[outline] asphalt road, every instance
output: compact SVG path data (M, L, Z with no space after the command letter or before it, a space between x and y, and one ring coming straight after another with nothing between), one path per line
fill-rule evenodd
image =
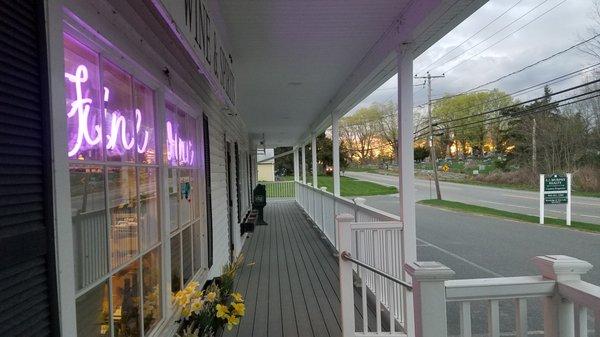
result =
M440 187L443 199L452 201L456 201L519 213L539 216L539 193L527 191L481 186L444 182L440 182ZM572 207L572 220L592 223L600 225L600 198L574 196ZM398 177L362 172L347 172L343 175L363 180L370 181L385 185L398 186ZM435 198L435 185L428 180L415 179L415 192L416 200ZM564 219L566 215L566 205L546 205L546 216Z
M533 275L539 274L531 261L534 256L550 254L563 254L586 260L596 266L582 278L586 281L600 285L600 235L552 227L444 210L422 205L416 205L417 223L417 249L418 259L422 261L439 261L455 271L457 279ZM366 197L366 204L391 213L398 214L399 204L396 195ZM474 302L472 306L473 334L481 334L486 332L486 304ZM543 324L540 300L529 300L529 329L541 333ZM501 320L504 331L514 331L514 303L508 300L500 303ZM455 335L459 333L458 320L458 307L454 304L449 304L449 333Z

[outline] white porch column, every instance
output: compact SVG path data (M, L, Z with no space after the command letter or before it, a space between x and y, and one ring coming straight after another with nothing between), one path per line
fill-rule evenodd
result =
M314 134L312 137L311 149L312 159L312 165L313 187L318 188L317 173L317 154L316 137Z
M299 181L299 150L296 146L294 149L293 156L294 168L293 166L294 172L294 181L297 182Z
M339 150L340 146L339 131L339 117L332 115L332 135L333 157L333 194L336 196L340 196L340 167Z
M398 63L398 149L400 216L404 225L404 233L405 241L403 246L405 259L404 262L408 263L416 261L416 240L415 217L414 173L413 126L413 58L412 53L403 50L399 50Z
M303 144L301 148L302 152L302 183L305 184L306 184L306 153L305 144Z

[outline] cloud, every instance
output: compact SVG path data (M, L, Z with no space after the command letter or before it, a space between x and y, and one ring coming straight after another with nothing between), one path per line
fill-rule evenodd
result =
M433 81L433 98L449 94L460 93L510 73L567 48L589 36L589 28L597 24L593 15L595 0L548 0L544 2L540 0L523 0L506 14L455 50L451 51L476 32L485 26L519 0L491 0L470 17L417 58L414 63L414 72L421 71L420 75L424 75L429 65L448 52L453 51L429 68L433 75L445 73L446 78ZM509 93L552 79L600 61L576 49L556 57L539 65L486 87L486 89L497 88ZM397 76L393 77L355 107L351 112L375 102L391 100L397 103ZM415 105L427 103L426 90L415 86L413 100ZM583 76L551 85L555 91L583 82ZM539 89L514 97L523 101L539 96L543 89ZM540 6L499 33L493 34L541 3ZM505 37L505 39L489 49L484 50ZM531 21L531 23L517 31L521 27Z

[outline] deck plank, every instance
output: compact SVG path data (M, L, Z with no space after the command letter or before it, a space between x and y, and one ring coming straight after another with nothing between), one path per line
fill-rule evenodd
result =
M295 202L283 201L269 202L265 210L265 218L269 225L256 227L255 231L246 241L243 249L245 261L236 278L235 289L243 294L246 300L246 315L234 330L222 334L226 337L315 337L341 337L341 323L338 262L331 249L322 237L322 233L316 229L306 215ZM355 313L357 326L362 326L362 315L360 305L360 294L355 290ZM375 315L370 309L368 313L371 328Z

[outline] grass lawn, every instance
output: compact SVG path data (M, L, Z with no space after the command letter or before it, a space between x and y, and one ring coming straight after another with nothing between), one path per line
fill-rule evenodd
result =
M377 195L385 195L398 193L396 187L390 187L370 182L357 180L352 178L340 176L341 194L344 197L368 196ZM328 192L333 192L333 176L318 176L318 187L326 187ZM285 176L280 179L283 180L293 180L293 176ZM307 183L312 183L312 176L307 174Z
M539 223L539 217L535 216L505 211L481 206L471 205L459 202L432 199L418 201L418 203L431 206L468 213L471 213L521 221L532 223ZM545 217L545 225L567 228L571 228L591 232L600 232L600 225L582 222L574 221L571 222L571 227L567 227L565 220L547 217Z

